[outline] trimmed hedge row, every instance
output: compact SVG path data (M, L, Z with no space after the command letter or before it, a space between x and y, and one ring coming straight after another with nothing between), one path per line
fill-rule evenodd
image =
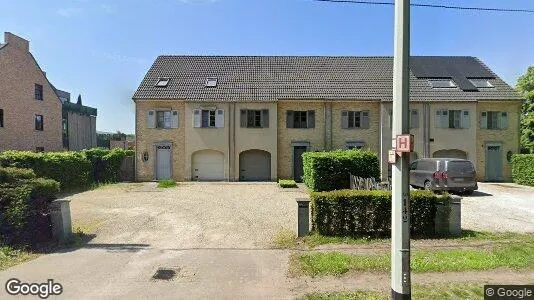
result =
M304 182L308 188L315 192L348 189L350 186L350 181L349 174L364 178L372 178L379 179L380 175L379 159L376 153L365 150L338 150L327 152L307 152L303 154L304 178Z
M512 156L512 174L514 182L518 184L534 186L534 154L516 154Z
M329 192L315 192L311 194L312 228L322 235L333 236L364 236L383 237L390 236L391 230L391 191L338 190ZM434 193L427 191L411 191L410 196L411 235L418 237L429 237L436 236L435 227L436 205L439 200ZM446 195L441 201L450 201Z
M31 245L49 239L51 234L50 221L48 217L50 203L55 197L60 190L60 186L58 182L50 179L36 178L32 170L11 168L0 168L0 244L19 245Z
M93 169L93 182L116 182L120 181L120 169L122 162L123 158L127 156L134 156L134 150L126 150L119 148L115 148L111 150L107 149L99 148L95 148L93 149L89 149L84 151L86 158L92 163Z
M5 151L0 154L0 166L32 169L38 177L48 178L58 181L63 189L67 190L84 188L89 187L92 181L91 178L92 167L90 162L82 152L49 152L39 153L27 151Z

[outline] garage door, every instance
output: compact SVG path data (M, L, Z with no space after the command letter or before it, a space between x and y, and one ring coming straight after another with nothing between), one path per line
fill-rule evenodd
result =
M224 156L221 152L213 150L204 150L193 153L192 161L192 180L203 180L207 181L216 180L224 180Z
M456 149L448 149L444 150L441 150L434 152L433 157L436 158L452 158L467 159L467 155L464 151Z
M239 167L240 173L240 181L271 181L271 157L270 153L265 151L259 150L249 150L241 153L240 156Z

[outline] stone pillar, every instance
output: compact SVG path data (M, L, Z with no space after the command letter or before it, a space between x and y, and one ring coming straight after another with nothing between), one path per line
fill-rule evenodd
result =
M298 205L297 220L297 237L301 237L306 236L308 235L310 231L309 212L310 212L309 207L310 200L306 198L297 198L296 200Z
M52 224L53 238L62 241L67 241L71 237L72 233L72 227L70 209L70 200L59 199L52 202L51 207L51 216Z

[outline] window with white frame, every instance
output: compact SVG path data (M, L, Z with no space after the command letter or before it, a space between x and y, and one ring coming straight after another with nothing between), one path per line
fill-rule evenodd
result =
M208 108L193 109L193 124L195 128L220 128L224 127L224 109Z
M465 129L470 127L470 114L468 110L455 110L437 109L435 116L435 128Z
M499 130L503 130L508 128L508 113L500 111L485 111L481 113L480 124L480 128L485 129Z
M178 128L179 122L179 115L178 111L170 110L149 110L148 113L148 128L169 129Z
M341 123L343 129L357 129L355 128L365 129L369 128L369 111L349 111L343 110L341 113Z

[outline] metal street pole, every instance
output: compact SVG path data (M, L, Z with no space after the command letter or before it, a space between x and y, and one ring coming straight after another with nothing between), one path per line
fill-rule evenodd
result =
M411 299L410 262L410 218L409 195L409 153L401 153L392 169L392 218L391 277L392 299ZM404 134L409 134L409 70L410 48L410 0L395 0L395 27L394 50L393 87L393 114L392 137Z

